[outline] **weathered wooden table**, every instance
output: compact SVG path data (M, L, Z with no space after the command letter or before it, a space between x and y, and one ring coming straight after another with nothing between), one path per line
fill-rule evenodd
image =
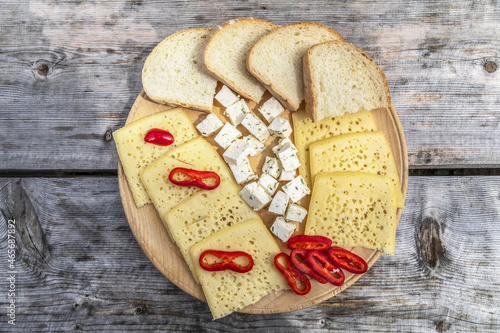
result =
M318 332L341 331L364 332L500 332L500 3L496 1L240 1L32 1L1 1L0 6L0 304L0 331L38 332L43 331L221 331ZM384 256L352 287L322 304L291 313L270 315L234 314L213 322L207 305L186 294L161 275L142 252L130 230L122 208L117 182L117 155L111 133L123 125L131 106L141 89L141 69L147 55L158 42L171 33L191 27L214 27L230 18L254 16L280 24L309 20L326 24L372 56L386 74L406 136L411 171L406 206L397 231L396 256ZM9 250L14 238L16 243L14 261Z

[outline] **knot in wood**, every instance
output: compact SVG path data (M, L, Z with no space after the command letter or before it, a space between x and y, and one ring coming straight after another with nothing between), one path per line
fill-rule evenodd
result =
M496 63L492 61L489 61L484 64L484 66L485 70L490 73L495 72L497 68L497 64Z
M37 73L41 76L47 76L49 69L49 68L46 64L42 64L37 67Z
M438 268L440 264L441 259L444 254L444 248L441 241L440 234L440 227L438 222L434 219L430 217L426 217L422 222L419 236L419 249L423 263L433 270Z
M33 70L35 78L42 81L46 80L48 76L51 71L51 64L49 61L42 59L36 61L33 65Z
M104 135L104 140L108 142L110 142L112 139L112 131L111 129L107 129L107 130Z

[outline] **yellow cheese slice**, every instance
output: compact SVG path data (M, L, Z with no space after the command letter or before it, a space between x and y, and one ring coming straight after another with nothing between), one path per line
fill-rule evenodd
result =
M386 253L393 255L395 246L395 236L397 223L396 216L397 209L396 198L390 177L357 172L336 172L334 173L321 173L316 176L311 198L305 230L305 234L312 235L321 235L331 238L334 244L342 246L357 246L384 251Z
M397 199L397 205L402 208L404 204L398 172L389 144L382 132L361 132L359 133L346 134L315 142L310 145L310 165L312 181L314 182L315 176L322 172L357 171L380 175L386 175L391 178L394 186Z
M364 111L333 118L325 118L320 121L314 122L307 115L305 111L293 112L294 141L298 151L297 155L301 164L299 168L299 174L301 174L310 188L312 184L310 176L309 149L309 145L314 142L335 136L349 133L375 131L377 128L373 114L369 111Z
M179 248L194 276L197 280L193 263L189 252L192 246L214 233L220 230L241 222L252 219L258 219L259 215L240 197L239 192L241 190L240 186L229 181L223 181L217 189L209 191L203 190L197 193L180 203L168 212L164 220L167 227L170 231L173 239Z
M200 136L170 151L156 160L143 170L141 174L141 179L160 217L163 219L169 210L188 197L201 190L200 188L194 186L186 187L176 185L170 182L168 178L170 171L176 167L181 167L193 169L201 171L214 171L220 176L221 180L228 180L234 182L231 171L216 150L205 140Z
M281 252L270 232L260 219L248 220L219 231L193 246L191 250L192 261L196 264L196 271L214 319L223 317L248 305L253 304L271 292L289 288L285 279L274 266L274 256ZM229 270L214 272L205 271L198 263L201 253L208 249L228 251L244 251L252 256L254 263L253 269L246 273L237 273Z
M140 172L148 165L160 156L178 146L199 136L195 128L188 117L182 109L177 108L142 118L127 125L117 130L113 134L120 160L135 202L137 207L140 207L151 202L143 185L140 180ZM160 146L144 142L144 138L147 132L153 128L157 128L165 130L171 133L174 137L174 143L169 146Z

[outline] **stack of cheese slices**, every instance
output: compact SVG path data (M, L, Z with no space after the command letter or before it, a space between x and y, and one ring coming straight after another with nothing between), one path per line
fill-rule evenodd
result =
M335 31L319 23L301 22L279 27L260 19L244 18L229 21L214 29L191 29L178 32L166 38L151 53L144 65L142 79L145 92L153 102L179 107L136 120L113 133L118 153L137 207L153 203L171 238L178 246L196 281L200 283L215 320L254 303L271 292L288 288L286 281L274 267L273 257L281 251L279 242L286 242L297 229L329 237L339 246L361 246L394 254L396 210L404 205L398 173L389 144L377 127L371 110L391 105L389 91L384 75L369 56L344 40ZM247 274L230 271L210 272L201 268L198 262L201 253L208 250L245 251L254 258L254 267ZM216 172L221 177L220 185L214 190L178 186L168 180L169 171L177 167ZM176 140L170 146L158 146L144 141L145 134L154 127L170 132ZM194 124L188 114L193 110L202 111ZM305 227L297 228L305 220Z

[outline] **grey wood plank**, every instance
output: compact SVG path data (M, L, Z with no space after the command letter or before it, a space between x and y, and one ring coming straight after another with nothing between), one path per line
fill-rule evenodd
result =
M295 1L137 1L87 2L25 0L12 2L2 1L0 13L0 158L0 170L70 169L75 170L116 169L117 155L109 134L124 124L127 113L141 89L141 69L147 55L163 37L180 30L195 27L214 27L227 20L244 16L256 16L281 25L307 19L326 24L335 29L348 41L367 51L386 73L392 93L393 102L400 115L408 143L410 166L415 167L500 167L500 106L499 54L500 4L496 1L451 1L429 2L394 0L381 3L373 0L340 2L299 0Z
M406 207L397 230L396 256L383 255L363 277L341 294L319 305L291 313L268 315L233 314L217 321L212 320L207 306L179 289L160 274L139 248L129 228L121 206L116 177L34 178L0 178L0 292L6 293L10 285L4 278L9 270L7 260L7 221L15 219L17 247L16 267L16 331L140 331L153 330L187 332L245 331L290 332L498 332L500 328L500 191L500 176L472 177L411 177ZM2 313L1 332L10 329ZM0 300L0 308L5 309L7 299L5 295Z

